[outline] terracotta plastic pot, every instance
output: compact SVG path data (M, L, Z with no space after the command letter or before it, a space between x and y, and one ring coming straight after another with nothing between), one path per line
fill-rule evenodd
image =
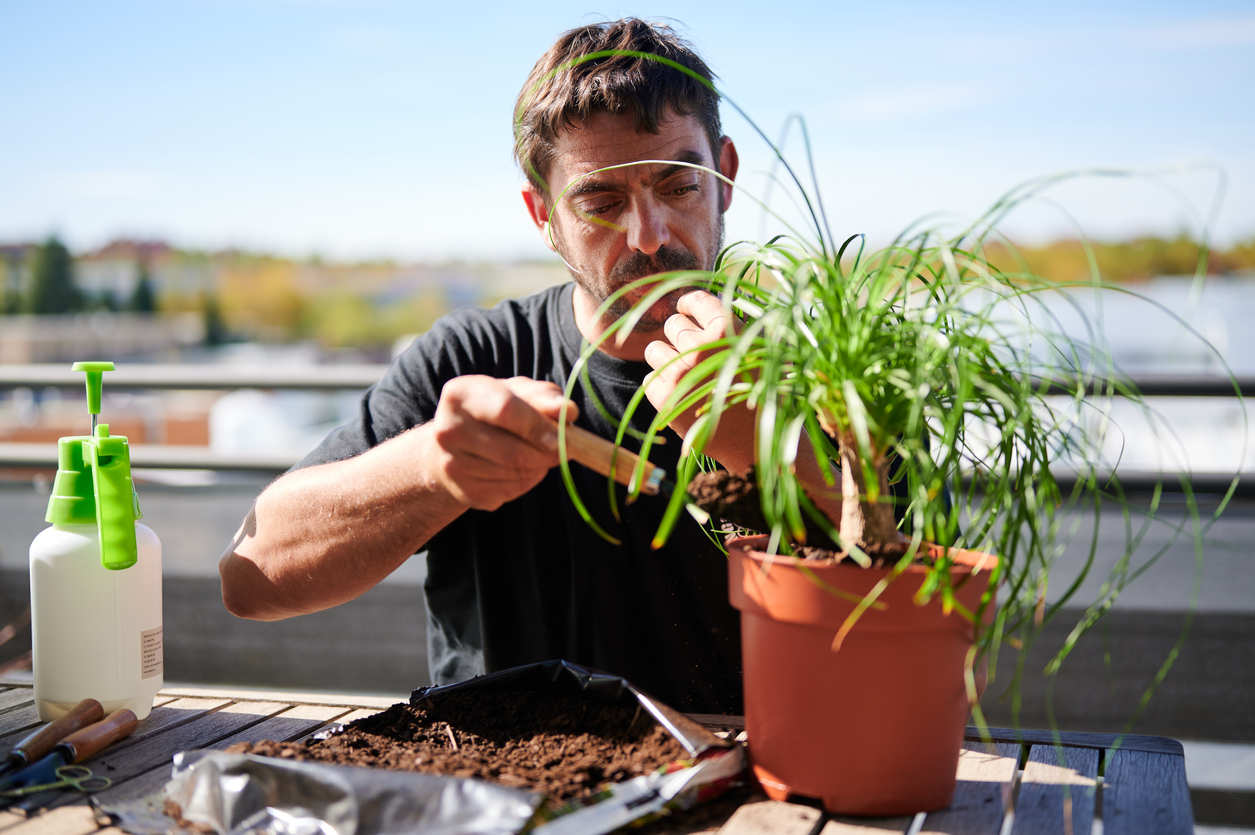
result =
M958 614L944 615L939 597L921 608L911 600L924 578L924 567L911 567L880 595L884 610L868 609L835 652L832 641L855 604L831 594L800 570L796 559L764 554L765 536L729 542L730 602L741 611L746 725L753 769L769 797L782 800L794 795L820 799L827 811L844 814L886 816L934 810L949 805L955 788L958 756L970 710L963 675L966 656L974 639L974 626ZM997 565L996 556L955 550L954 584L961 603L974 612L987 585L987 575L970 576L974 566L985 572ZM847 561L813 570L824 583L862 597L890 571L867 569Z

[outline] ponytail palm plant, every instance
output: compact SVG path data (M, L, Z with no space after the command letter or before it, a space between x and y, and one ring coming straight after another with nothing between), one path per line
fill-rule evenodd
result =
M1063 333L1046 300L1074 288L1023 271L1000 271L983 254L996 219L1035 190L1013 193L974 225L950 236L937 229L911 229L886 247L871 250L860 235L836 245L817 218L810 242L796 233L760 244L736 243L722 252L714 269L649 277L621 290L605 303L607 311L621 295L648 289L633 309L601 337L608 340L676 288L699 286L717 295L740 326L737 332L674 359L695 364L662 406L642 442L642 458L670 423L695 410L671 503L655 544L661 544L685 508L694 511L689 482L714 465L701 454L729 409L749 409L755 420L755 481L771 553L797 553L800 546L820 546L867 567L876 561L893 567L890 577L862 601L842 631L844 635L887 584L915 562L930 566L916 601L941 597L942 605L980 623L997 596L997 617L980 638L987 647L1016 631L1022 646L1077 591L1095 559L1096 537L1081 572L1046 605L1050 570L1058 554L1061 513L1087 501L1096 515L1103 502L1124 499L1101 456L1106 421L1100 397L1141 398L1110 361L1092 324L1090 344ZM952 594L950 547L991 553L980 611L965 611ZM1138 573L1128 569L1132 547L1143 533L1130 526L1126 554L1056 662ZM1051 467L1076 473L1071 489L1060 488ZM619 424L622 441L643 391Z

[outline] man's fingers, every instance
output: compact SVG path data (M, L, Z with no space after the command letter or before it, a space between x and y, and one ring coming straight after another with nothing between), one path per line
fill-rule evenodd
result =
M677 312L664 322L663 331L668 341L680 352L698 352L704 347L721 340L737 331L735 319L727 314L719 298L704 291L690 291L677 301Z
M654 370L646 381L647 386L656 380L665 380L673 384L678 381L692 365L683 358L677 359L681 354L671 343L659 341L653 341L646 346L644 354L646 361Z
M575 403L566 399L558 385L547 381L540 381L524 377L514 377L503 381L507 388L539 413L552 421L557 421L560 415L568 422L575 420L579 413L579 408Z
M677 311L691 317L696 321L704 325L723 315L723 306L721 300L716 296L704 290L693 290L686 293L677 300L676 305Z
M696 290L685 294L677 302L677 311L689 317L705 330L714 330L719 332L720 337L739 332L739 321L726 310L720 298L705 291Z
M556 416L561 405L553 402L552 392L534 382L516 378L506 381L480 376L457 377L447 383L442 393L442 402L450 413L449 417L461 424L461 430L476 443L490 443L486 428L495 427L545 452L557 452L556 431L550 419L532 404L537 403ZM497 452L493 447L482 447L479 454L487 456Z

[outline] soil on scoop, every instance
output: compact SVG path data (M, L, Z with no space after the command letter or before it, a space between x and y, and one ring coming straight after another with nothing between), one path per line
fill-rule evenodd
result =
M343 765L377 767L484 780L543 794L550 799L565 802L591 797L603 784L619 782L652 772L666 764L691 758L683 747L646 712L551 693L532 691L478 692L445 693L416 705L402 703L346 726L344 732L322 740L293 743L267 741L232 745L228 752Z

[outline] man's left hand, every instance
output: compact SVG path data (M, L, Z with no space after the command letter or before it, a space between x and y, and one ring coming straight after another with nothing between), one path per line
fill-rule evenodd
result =
M645 382L645 394L656 409L663 410L669 396L696 366L727 346L720 342L739 331L739 322L728 314L719 298L703 290L693 290L681 297L676 304L677 313L667 319L662 330L666 339L651 342L645 349L645 359L655 370ZM732 472L743 472L754 463L754 416L748 409L739 404L728 407L720 417L718 432L707 444L704 452ZM689 409L670 423L671 428L683 437L697 419L697 409Z

